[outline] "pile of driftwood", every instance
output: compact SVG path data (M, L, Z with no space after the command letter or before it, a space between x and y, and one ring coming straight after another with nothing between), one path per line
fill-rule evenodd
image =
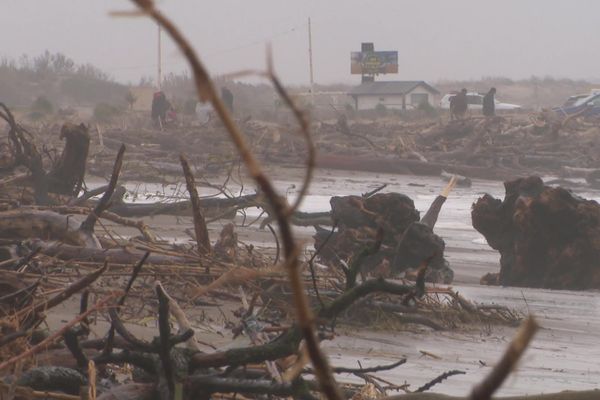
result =
M600 205L595 201L583 199L560 187L550 187L545 185L540 177L528 177L505 182L505 200L496 199L486 194L473 205L472 214L473 226L485 236L489 245L500 252L500 260L501 268L499 274L489 274L482 278L482 283L515 286L539 287L561 289L580 289L600 288L600 269L598 262L600 255Z
M511 177L531 174L586 178L589 184L596 186L600 160L594 150L599 144L600 131L596 121L583 118L562 118L549 112L533 115L521 114L488 118L477 117L448 121L444 118L438 120L404 121L398 117L371 121L349 120L341 113L337 122L316 122L311 125L314 143L319 149L315 165L327 168L435 176L450 173L468 177L505 180ZM157 182L171 182L173 176L178 174L179 166L172 161L182 152L194 155L191 161L202 174L223 173L238 156L226 135L226 129L220 121L211 121L203 125L168 127L164 131L139 127L101 127L96 125L91 128L91 154L89 170L97 175L109 175L112 163L111 152L117 150L121 143L133 145L123 173L125 178ZM307 154L301 137L293 134L294 128L286 124L262 121L247 118L239 121L249 145L258 159L271 164L304 165Z
M110 211L115 204L127 209L117 188L126 153L124 145L119 145L116 160L110 152L111 165L103 170L111 179L106 187L81 195L90 135L84 126L67 126L62 130L66 143L60 157L53 157L50 148L37 149L32 133L17 123L6 106L0 115L9 125L9 140L2 144L2 191L0 221L2 225L0 321L0 393L3 398L18 399L50 398L66 400L91 399L278 398L314 399L381 398L391 391L415 391L398 398L419 399L444 398L423 392L460 371L450 371L415 390L376 378L375 372L400 366L405 360L371 368L332 367L319 342L335 336L335 324L347 312L377 308L397 315L428 309L427 321L440 310L511 322L517 319L508 310L479 307L447 289L431 289L424 284L430 264L441 263L440 247L419 262L414 284L377 278L357 280L362 263L357 256L341 276L336 266L316 271L311 260L303 261L289 221L298 216L297 206L308 189L315 160L315 147L306 121L270 69L268 76L300 124L308 166L297 203L290 204L276 191L218 95L208 74L179 30L148 0L133 0L136 5L165 29L189 60L200 99L210 101L241 158L259 188L261 199L242 199L261 206L277 224L282 260L263 257L252 246L238 247L234 228L228 224L214 244L209 237L204 213L188 159L179 157L190 199L184 212L191 212L194 223L194 245L180 246L156 240L147 224ZM249 345L220 347L202 341L190 317L191 305L208 307L225 298L242 304L232 313L231 336L246 335ZM510 373L538 329L534 319L528 317L492 373L472 389L470 400L489 399ZM397 204L409 205L400 216L413 226L437 243L432 230L445 197L444 192L419 223L406 198ZM53 309L76 295L80 297L78 314L50 332L43 327ZM139 316L149 312L158 323L151 339L140 337L126 321L128 316ZM140 237L122 238L100 229L102 218L139 229ZM390 199L368 196L353 200L364 215L377 214L377 207L368 202ZM339 385L334 376L346 372L363 378L368 385ZM596 399L594 391L567 395L574 399ZM399 232L390 230L379 235L381 245ZM103 318L107 321L103 332L96 331ZM556 399L555 395L543 395L539 399ZM398 259L391 266L406 265ZM419 236L406 235L411 242ZM425 323L413 318L409 323ZM393 256L406 254L400 249Z
M507 179L513 176L532 173L587 177L600 167L600 160L593 149L598 145L599 131L596 120L577 117L563 118L548 111L539 114L527 115L498 116L493 118L473 117L448 122L444 119L438 121L404 122L398 119L390 119L365 123L360 121L348 122L342 115L337 124L329 126L328 133L338 132L337 144L329 150L323 142L318 145L325 149L319 157L318 164L326 167L350 169L355 168L371 171L401 173L421 175L440 175L445 171L469 177L493 179ZM360 151L358 141L362 142Z
M66 141L59 158L46 157L36 149L37 136L19 124L5 106L3 116L8 125L7 161L2 171L3 196L0 200L0 355L1 395L16 398L36 398L77 399L87 397L112 398L174 398L179 393L213 399L217 394L240 393L244 395L313 398L321 389L307 363L302 327L294 322L289 281L278 261L238 242L234 225L227 224L216 241L209 239L205 217L209 213L224 217L241 207L260 206L276 218L273 208L266 206L261 196L200 200L187 158L180 159L190 200L176 203L130 204L123 201L123 190L118 184L127 153L123 145L118 149L107 186L83 192L90 132L86 126L66 124L60 131ZM402 195L373 193L345 202L358 209L334 208L332 215L294 214L299 223L340 220L340 234L344 235L342 214L364 219L362 228L372 232L378 223L382 229L381 247L389 246L404 229L412 242L432 240L431 252L409 255L411 246L395 255L397 264L406 257L414 267L420 266L415 284L387 281L381 278L358 281L359 271L370 271L369 260L349 250L347 261L352 260L352 272L344 274L336 262L327 262L319 252L302 264L301 278L310 289L307 294L318 322L317 326L320 339L334 338L333 321L351 321L358 315L370 319L386 315L390 323L446 330L471 322L515 324L521 317L502 307L480 307L448 289L427 289L424 278L442 262L443 241L431 231L444 200L434 202L431 212L419 222L411 200ZM194 307L230 308L227 319L231 336L246 335L252 343L247 347L222 350L198 339L195 332L199 322ZM161 214L193 215L195 245L175 245L157 239L152 230L140 217ZM411 391L409 386L380 381L374 373L402 365L405 359L392 364L373 368L332 368L335 373L352 373L365 379L380 394L390 391ZM79 310L72 319L53 331L44 327L54 308L70 303L79 296ZM135 336L129 321L147 317L157 321L156 336L152 341ZM104 228L102 221L139 229L139 236L124 238ZM366 390L364 385L343 385L349 397ZM453 370L416 391L424 391L457 372ZM326 267L316 272L312 263L318 256ZM373 211L386 209L388 213L372 220ZM425 237L409 234L413 230L426 233ZM174 319L179 329L173 332L170 319ZM407 207L386 207L398 203Z

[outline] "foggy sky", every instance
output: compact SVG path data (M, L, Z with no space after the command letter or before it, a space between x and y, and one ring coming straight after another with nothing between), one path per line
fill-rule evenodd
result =
M589 79L600 78L600 24L597 18L600 13L600 0L421 0L417 1L393 0L163 0L158 3L192 41L210 71L214 74L228 73L243 69L263 67L265 62L265 43L272 43L276 69L283 81L290 84L305 84L309 81L307 17L312 20L315 81L319 83L358 82L360 78L349 74L350 51L360 50L360 42L373 41L377 50L397 50L399 54L399 73L384 78L402 80L477 79L483 76L504 76L515 79L527 78L533 75ZM36 55L45 51L62 52L76 61L93 63L121 82L137 82L142 75L156 76L156 26L147 18L115 18L108 15L110 11L133 9L133 4L124 0L4 0L0 21L0 56L17 58L23 54ZM169 39L163 37L164 72L181 72L187 70L186 65Z

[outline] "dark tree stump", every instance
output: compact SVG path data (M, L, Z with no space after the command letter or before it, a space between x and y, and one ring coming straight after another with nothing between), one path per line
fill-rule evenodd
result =
M359 196L332 197L330 201L332 219L337 222L338 231L329 237L329 230L318 228L315 237L315 248L322 248L319 256L329 264L339 266L356 256L366 248L372 247L377 241L378 231L382 230L382 240L380 250L365 257L362 263L362 270L382 276L396 275L419 267L423 261L430 260L426 280L438 282L451 283L454 274L443 257L445 245L444 240L433 232L433 224L419 223L420 213L415 208L413 200L403 194L395 193L378 193L366 198ZM328 240L327 245L322 247L324 240Z
M90 139L88 128L83 124L78 125L67 123L61 128L61 137L67 141L60 157L48 175L49 191L60 194L75 196L80 192L85 174L87 157L89 149Z
M600 206L597 202L583 199L560 187L556 188L545 186L539 177L531 177L505 182L506 193L503 202L486 194L473 205L472 220L474 228L483 234L491 247L499 251L501 255L499 277L485 276L484 283L497 283L504 285L561 289L579 289L600 288Z

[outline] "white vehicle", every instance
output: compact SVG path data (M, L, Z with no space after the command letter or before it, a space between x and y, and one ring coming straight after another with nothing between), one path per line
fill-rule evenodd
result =
M474 92L468 92L467 97L468 109L475 110L481 110L482 108L483 99L484 95ZM513 104L499 102L496 98L495 101L495 110L517 110L521 109L521 106ZM450 99L457 94L452 92L451 94L447 94L441 99L440 104L440 108L445 109L450 109Z
M208 102L197 102L195 109L195 113L198 121L203 125L209 122L213 116L213 109L211 103L207 101Z

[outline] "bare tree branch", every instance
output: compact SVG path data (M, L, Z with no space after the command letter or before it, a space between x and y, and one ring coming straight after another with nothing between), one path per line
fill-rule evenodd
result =
M156 8L151 0L132 0L138 7L154 19L170 35L189 62L194 76L197 92L201 100L210 101L215 111L222 121L237 149L251 176L258 185L270 204L279 226L288 273L299 327L305 340L308 352L314 367L321 389L327 398L331 400L340 400L342 397L329 366L328 360L320 348L317 336L314 327L314 317L309 305L299 267L298 251L288 219L289 207L286 200L279 195L257 161L240 130L233 120L227 108L220 98L207 72L189 43L183 36L177 27Z

